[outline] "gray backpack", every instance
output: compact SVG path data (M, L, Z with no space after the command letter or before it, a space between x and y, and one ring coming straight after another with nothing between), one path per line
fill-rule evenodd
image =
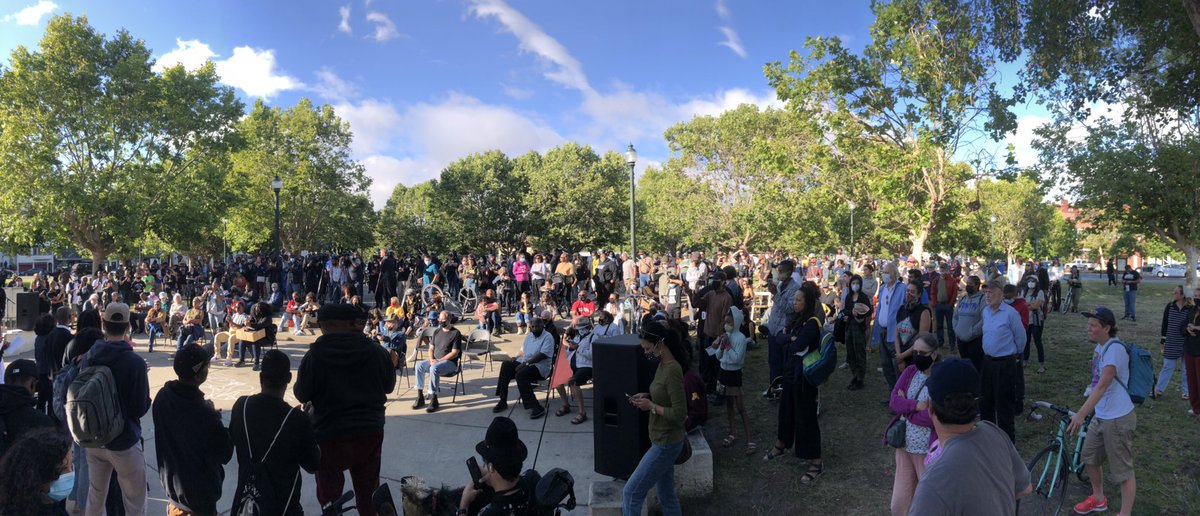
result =
M72 436L79 445L86 448L100 448L104 447L123 432L125 423L121 410L116 383L111 368L101 365L90 365L83 368L68 387L65 406L68 426Z

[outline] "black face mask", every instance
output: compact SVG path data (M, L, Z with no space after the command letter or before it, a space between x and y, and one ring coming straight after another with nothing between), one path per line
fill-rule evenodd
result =
M978 288L970 285L966 286L966 291L968 295L972 295L978 292Z
M656 356L652 351L645 351L645 356L650 362L654 363L659 362L660 358L657 354Z
M913 364L921 371L927 371L932 365L934 361L933 356L914 355Z
M543 330L539 328L540 329L534 329L532 332L535 337L540 337L543 332Z

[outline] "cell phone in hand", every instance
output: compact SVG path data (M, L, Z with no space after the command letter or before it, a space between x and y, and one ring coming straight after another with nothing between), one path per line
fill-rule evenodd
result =
M466 464L472 479L473 486L477 489L481 488L481 481L482 473L475 457L471 456L466 460Z

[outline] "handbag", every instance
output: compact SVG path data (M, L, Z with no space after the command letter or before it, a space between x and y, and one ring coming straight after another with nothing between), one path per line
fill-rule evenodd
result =
M290 409L281 423L266 452L259 458L255 460L249 438L248 427L246 421L248 397L243 406L243 426L246 439L247 450L251 460L239 467L239 484L236 491L231 514L239 516L262 516L286 514L299 481L299 470L292 484L292 491L288 496L286 505L280 511L276 505L277 499L264 463L294 409Z
M896 417L887 428L885 435L886 443L893 448L904 448L906 445L906 433L907 421L901 417Z
M685 434L685 438L683 442L683 447L679 454L674 463L676 465L681 465L687 462L691 458L692 454L692 448L690 444L690 440Z

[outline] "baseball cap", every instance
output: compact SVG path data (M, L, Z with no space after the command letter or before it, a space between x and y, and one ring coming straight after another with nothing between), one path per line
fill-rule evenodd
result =
M978 372L970 361L965 359L948 359L937 363L925 384L929 394L931 402L936 406L943 406L947 396L958 394L972 394L978 397L981 393L981 380Z
M105 308L102 314L102 319L107 322L122 323L128 323L130 319L130 314L128 305L124 303L110 303Z
M1116 327L1116 321L1114 313L1108 308L1102 306L1098 306L1090 312L1086 312L1082 313L1083 316L1089 318L1095 318L1102 324L1113 327Z
M185 346L175 355L173 367L178 377L182 380L190 380L194 378L210 360L213 356L213 352L198 344L193 343Z
M26 359L19 359L10 363L5 370L5 378L7 383L22 377L29 377L36 378L38 375L36 363L32 360Z

